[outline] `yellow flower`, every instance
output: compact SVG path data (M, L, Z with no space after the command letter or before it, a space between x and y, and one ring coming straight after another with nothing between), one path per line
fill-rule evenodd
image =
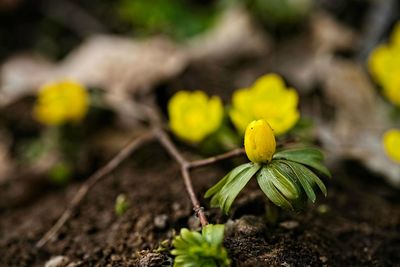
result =
M263 76L256 81L250 88L240 89L234 92L232 100L232 108L230 112L230 116L232 121L238 130L243 133L250 122L259 119L264 119L270 124L276 135L281 135L287 132L295 125L301 115L297 109L298 101L298 94L294 89L286 88L284 82L280 76L276 74L269 74Z
M368 64L369 70L372 76L376 81L382 88L383 95L391 102L395 105L400 106L400 36L400 23L398 23L395 28L392 34L390 43L380 45L372 51L368 60Z
M245 132L244 143L246 153L249 160L255 163L265 163L270 162L274 153L275 153L276 145L275 137L273 131L270 126L264 119L253 121L248 125Z
M62 81L46 84L40 89L34 108L34 117L40 122L47 125L59 125L68 122L78 122L82 120L86 114L88 109L88 101L89 103L88 95L85 88L80 84L71 80L62 80Z
M170 122L169 124L172 131L175 135L184 140L193 143L197 143L203 140L207 136L217 130L221 124L223 117L223 107L221 99L216 96L208 97L204 92L200 91L191 92L187 91L179 91L171 98L168 104L168 109Z
M386 132L383 136L383 141L384 149L388 157L392 160L398 163L400 163L400 130L395 129L391 129Z

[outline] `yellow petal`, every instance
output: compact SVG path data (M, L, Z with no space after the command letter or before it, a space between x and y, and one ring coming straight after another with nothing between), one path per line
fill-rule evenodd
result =
M380 45L373 50L370 55L368 62L369 71L378 84L382 87L383 94L389 101L395 105L400 106L400 35L400 23L397 23L394 28L392 32L391 38L389 43L387 44Z
M68 122L77 122L83 119L87 112L89 103L89 99L85 88L77 82L70 80L62 80L62 81L46 84L41 87L35 104L33 110L35 118L40 122L47 125L59 125Z
M376 80L380 83L384 80L385 70L388 60L388 56L390 56L389 48L385 45L383 45L376 47L371 53L368 62L368 67L370 72Z
M387 99L395 105L400 107L400 70L395 76L391 77L388 81L383 87L383 93Z
M235 108L236 109L245 111L248 107L248 106L252 104L252 94L249 88L245 88L241 89L235 90L232 96L232 103Z
M269 74L262 76L256 80L252 87L256 92L262 91L261 92L265 91L266 87L271 93L278 94L281 90L285 88L285 85L283 80L279 75L272 73L273 74Z
M234 92L232 100L232 108L229 114L232 121L236 128L242 133L248 123L250 123L252 120L263 119L270 123L277 135L283 134L290 130L296 123L300 115L297 109L298 101L298 95L296 90L292 88L286 88L283 80L278 74L269 74L263 76L256 81L253 86L247 89L241 89Z
M388 157L392 160L400 164L400 130L396 129L391 129L386 132L383 137L383 141L384 149Z
M293 111L288 112L285 116L272 118L269 120L267 120L271 126L277 136L282 135L295 126L298 121L300 117L300 113L296 110L291 110Z
M192 92L186 91L179 91L171 98L168 104L169 124L172 132L181 139L193 143L197 143L201 141L206 137L217 130L219 128L223 118L223 107L221 99L215 96L210 98L202 91L196 91Z

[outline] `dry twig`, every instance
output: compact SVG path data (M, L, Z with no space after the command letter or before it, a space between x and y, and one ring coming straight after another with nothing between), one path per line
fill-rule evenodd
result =
M245 153L245 150L242 148L237 148L225 153L205 159L197 160L190 162L188 168L195 168L204 166L212 164L223 160L241 155Z
M123 162L129 155L143 144L154 139L158 140L160 143L168 152L180 166L181 174L184 181L186 191L187 191L195 212L202 226L208 225L208 223L204 210L196 196L190 176L190 169L209 165L219 161L238 156L244 153L244 149L235 149L226 153L200 160L189 161L184 158L163 128L160 126L161 122L160 118L152 108L144 106L144 109L148 115L152 130L131 141L112 159L104 166L87 179L85 183L81 187L61 216L48 232L36 243L37 248L43 247L49 240L53 239L61 228L71 216L76 208L81 202L87 194L90 189L98 182L105 177Z
M157 138L163 146L175 160L180 164L182 177L184 181L185 187L188 193L193 206L194 211L199 219L202 226L208 225L208 222L203 210L203 209L200 205L199 201L197 198L193 188L193 185L190 178L189 170L190 162L185 159L178 150L169 137L163 130L159 128L155 128L154 131Z
M199 200L198 200L194 191L190 176L190 169L199 167L209 165L222 160L234 157L240 155L244 153L244 149L238 148L223 154L208 158L200 160L190 161L192 162L186 160L179 151L166 133L166 132L159 128L154 128L154 132L157 138L163 146L175 160L179 163L181 170L182 177L184 181L186 190L188 193L191 201L196 215L199 219L202 227L206 226L208 223L207 219L205 215L203 207L201 207Z
M185 159L171 140L166 132L160 127L161 123L161 119L159 115L155 110L148 106L142 105L143 110L147 113L149 120L154 133L158 140L161 144L176 161L180 165L181 173L182 177L184 181L185 187L190 199L194 210L196 215L199 219L200 223L203 227L207 225L208 221L204 212L204 210L196 196L190 176L190 169L192 168L199 167L211 164L221 160L236 156L243 153L244 149L236 149L227 153L208 158L203 160L199 160L190 162Z
M131 141L113 158L104 166L97 171L91 176L87 179L85 183L81 186L79 190L71 201L69 205L58 220L46 234L36 243L36 247L41 247L54 237L65 223L71 216L74 210L81 202L87 194L90 189L103 178L105 177L123 162L131 153L137 149L143 144L155 138L154 133L145 133L137 138L136 138Z

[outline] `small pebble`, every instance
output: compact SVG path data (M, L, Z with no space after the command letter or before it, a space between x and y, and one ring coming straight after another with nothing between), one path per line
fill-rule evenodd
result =
M166 225L167 227L168 216L166 214L162 214L157 216L154 218L154 224L156 228L161 229L165 229Z
M82 262L80 261L76 262L72 262L70 263L65 267L75 267L82 266Z
M300 224L296 221L284 221L286 222L281 222L279 225L279 226L288 230L291 230L297 228L299 225Z
M249 236L256 236L262 234L266 229L266 225L264 221L260 218L255 216L249 215L245 215L247 216L244 216L239 219L232 221L228 221L226 225L226 230L228 235L236 233L238 233Z
M45 263L45 267L65 267L69 262L69 258L65 256L63 256L59 255L61 256L56 256L51 258L50 260Z
M330 207L329 206L325 204L322 204L318 206L317 211L321 214L325 214L329 212L330 211Z
M172 209L175 211L177 211L181 209L181 204L176 202L175 201L172 205Z
M320 256L319 258L322 263L326 263L328 260L329 259L325 256Z
M113 254L111 257L111 261L116 262L121 260L121 257L119 255Z

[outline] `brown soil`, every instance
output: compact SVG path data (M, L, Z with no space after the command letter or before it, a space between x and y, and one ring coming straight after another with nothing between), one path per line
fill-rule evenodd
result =
M52 257L58 255L68 256L71 266L160 266L171 261L168 251L150 252L159 247L162 241L169 240L181 227L196 226L177 166L156 143L144 147L128 160L109 177L94 187L74 215L61 230L57 237L41 249L35 249L35 243L55 221L78 188L79 183L72 184L64 189L56 189L49 186L35 186L35 178L23 178L0 187L1 200L0 205L0 266L42 266ZM267 224L265 218L265 199L255 183L251 183L236 201L230 218L223 216L216 210L209 210L210 221L220 223L227 222L226 246L235 266L400 266L400 192L395 190L353 163L336 167L332 180L328 181L329 196L325 199L320 197L317 205L312 205L304 211L296 214L281 212L278 223L274 226ZM231 167L227 163L194 171L193 176L195 187L199 196ZM126 193L130 202L130 209L120 218L114 214L114 200L119 193Z

